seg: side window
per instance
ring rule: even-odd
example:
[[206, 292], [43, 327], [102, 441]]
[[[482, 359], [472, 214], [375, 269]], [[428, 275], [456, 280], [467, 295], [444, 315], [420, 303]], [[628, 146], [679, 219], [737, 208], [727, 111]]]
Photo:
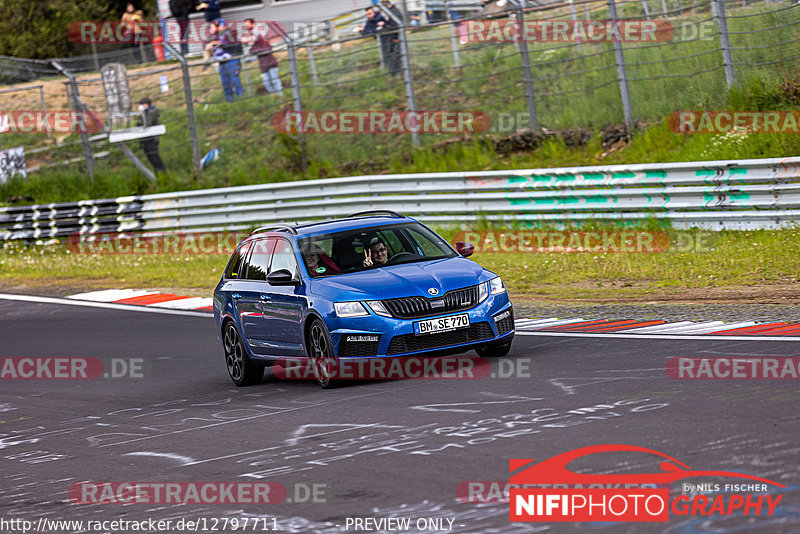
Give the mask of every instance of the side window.
[[288, 269], [295, 277], [297, 274], [298, 268], [293, 248], [287, 240], [283, 239], [277, 239], [274, 250], [270, 272], [274, 272], [281, 269]]
[[225, 273], [225, 279], [235, 279], [239, 278], [241, 272], [243, 278], [247, 268], [246, 259], [251, 245], [248, 243], [239, 248], [234, 254], [231, 259]]
[[249, 260], [249, 264], [246, 277], [249, 280], [260, 280], [265, 281], [267, 276], [272, 255], [272, 249], [275, 242], [274, 238], [261, 239], [252, 243], [252, 253]]
[[442, 249], [431, 241], [428, 237], [424, 236], [415, 230], [411, 229], [410, 228], [409, 233], [416, 242], [426, 256], [434, 257], [442, 255]]

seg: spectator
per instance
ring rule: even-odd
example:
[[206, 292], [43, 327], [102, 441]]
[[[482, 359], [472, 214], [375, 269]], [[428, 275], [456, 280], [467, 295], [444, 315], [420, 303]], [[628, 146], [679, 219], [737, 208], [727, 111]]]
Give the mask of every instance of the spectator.
[[197, 5], [197, 10], [204, 10], [204, 17], [207, 22], [211, 22], [217, 20], [221, 18], [220, 1], [218, 0], [207, 0]]
[[381, 28], [385, 25], [386, 19], [379, 13], [377, 13], [375, 8], [371, 6], [365, 9], [366, 19], [365, 25], [356, 27], [356, 32], [361, 34], [363, 36], [376, 35]]
[[139, 27], [138, 22], [143, 21], [143, 12], [140, 10], [136, 10], [133, 3], [127, 3], [125, 12], [122, 16], [121, 21], [124, 33], [130, 33], [132, 37], [132, 44], [134, 55], [134, 61], [137, 65], [142, 63], [142, 57], [140, 43], [138, 40], [138, 35]]
[[188, 52], [187, 31], [189, 23], [189, 15], [195, 5], [195, 0], [169, 0], [170, 11], [178, 23], [180, 30], [180, 50], [182, 55], [186, 56]]
[[[140, 140], [140, 146], [156, 172], [166, 172], [166, 167], [160, 156], [159, 149], [159, 136], [153, 136], [144, 138]], [[158, 125], [160, 112], [152, 103], [149, 98], [143, 98], [138, 102], [140, 111], [143, 112], [143, 116], [137, 119], [137, 125], [147, 127]]]
[[425, 0], [407, 0], [407, 8], [410, 20], [409, 23], [412, 26], [420, 26], [422, 23], [422, 15], [425, 10]]
[[220, 62], [219, 67], [219, 71], [226, 101], [231, 102], [234, 100], [234, 96], [242, 96], [243, 90], [240, 79], [240, 74], [241, 64], [238, 58], [243, 52], [242, 45], [238, 40], [235, 30], [228, 27], [225, 19], [219, 19], [218, 24], [218, 44], [214, 53], [214, 59]]
[[[382, 26], [380, 38], [383, 52], [384, 61], [391, 75], [397, 75], [401, 70], [401, 54], [398, 30], [400, 26], [388, 17], [386, 21]], [[387, 9], [399, 20], [403, 21], [403, 15], [399, 8], [393, 4], [390, 0], [382, 0], [383, 6]]]
[[218, 45], [219, 45], [218, 36], [218, 25], [217, 21], [212, 21], [208, 27], [208, 39], [204, 40], [203, 62], [204, 60], [203, 70], [207, 69]]
[[255, 21], [251, 18], [247, 18], [244, 23], [246, 34], [242, 39], [243, 43], [252, 45], [249, 53], [257, 55], [263, 83], [265, 88], [269, 94], [276, 94], [283, 97], [282, 85], [279, 75], [278, 61], [272, 53], [272, 46], [263, 34], [255, 35]]

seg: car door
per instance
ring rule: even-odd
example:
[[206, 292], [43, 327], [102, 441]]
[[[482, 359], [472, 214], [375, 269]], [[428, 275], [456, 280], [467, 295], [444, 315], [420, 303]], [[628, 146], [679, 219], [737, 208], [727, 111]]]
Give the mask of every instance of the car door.
[[240, 278], [236, 286], [236, 290], [232, 295], [238, 315], [243, 335], [254, 354], [263, 355], [271, 355], [270, 346], [268, 342], [261, 299], [264, 290], [267, 286], [266, 277], [268, 273], [275, 239], [263, 238], [255, 240], [251, 244], [249, 254], [239, 271]]
[[[301, 320], [307, 305], [302, 286], [276, 286], [268, 285], [266, 299], [262, 300], [268, 342], [282, 356], [304, 356], [302, 341]], [[282, 238], [276, 238], [269, 273], [282, 269], [287, 269], [300, 280], [299, 267], [294, 248], [289, 240]]]

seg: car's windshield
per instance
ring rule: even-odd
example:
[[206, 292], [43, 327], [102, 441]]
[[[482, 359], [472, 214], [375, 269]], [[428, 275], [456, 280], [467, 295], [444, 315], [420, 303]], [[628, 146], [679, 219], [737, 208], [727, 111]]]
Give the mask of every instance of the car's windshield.
[[300, 246], [307, 271], [311, 277], [320, 277], [367, 270], [404, 263], [408, 263], [447, 258], [457, 255], [442, 238], [419, 223], [409, 223], [362, 228], [316, 236], [299, 240]]

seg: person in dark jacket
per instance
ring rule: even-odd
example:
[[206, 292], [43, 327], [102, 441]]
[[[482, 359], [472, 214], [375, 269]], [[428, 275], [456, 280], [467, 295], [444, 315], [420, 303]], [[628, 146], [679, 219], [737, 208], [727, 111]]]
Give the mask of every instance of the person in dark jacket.
[[[159, 149], [159, 136], [140, 139], [140, 146], [156, 172], [166, 172], [166, 167], [160, 156]], [[160, 112], [156, 107], [152, 105], [151, 99], [147, 98], [143, 98], [138, 102], [139, 110], [144, 114], [137, 119], [137, 125], [147, 127], [158, 125]]]
[[205, 0], [197, 6], [197, 10], [204, 10], [204, 15], [206, 22], [210, 22], [221, 18], [220, 0]]
[[213, 57], [219, 62], [219, 72], [224, 94], [226, 101], [231, 102], [234, 100], [234, 96], [239, 96], [243, 95], [243, 89], [240, 78], [240, 74], [241, 66], [239, 56], [243, 55], [243, 48], [238, 39], [235, 29], [227, 26], [225, 19], [219, 19], [218, 24], [218, 44]]
[[262, 79], [265, 88], [269, 94], [276, 94], [283, 96], [282, 86], [279, 74], [278, 61], [272, 53], [272, 47], [268, 39], [263, 35], [255, 33], [255, 22], [253, 18], [249, 18], [244, 21], [246, 35], [242, 39], [243, 43], [251, 45], [250, 54], [257, 55]]
[[[402, 67], [401, 62], [401, 50], [398, 30], [400, 26], [388, 17], [381, 30], [381, 36], [380, 36], [384, 59], [390, 74], [394, 76], [400, 73]], [[388, 0], [382, 0], [383, 6], [389, 10], [398, 20], [403, 21], [403, 15], [399, 8]]]
[[382, 29], [386, 22], [386, 19], [379, 13], [377, 13], [375, 8], [371, 6], [365, 9], [366, 21], [364, 25], [357, 27], [356, 31], [363, 36], [375, 35]]
[[169, 5], [171, 13], [175, 17], [180, 29], [180, 49], [183, 56], [187, 55], [189, 49], [187, 39], [187, 31], [189, 23], [189, 14], [195, 9], [195, 0], [170, 0]]

